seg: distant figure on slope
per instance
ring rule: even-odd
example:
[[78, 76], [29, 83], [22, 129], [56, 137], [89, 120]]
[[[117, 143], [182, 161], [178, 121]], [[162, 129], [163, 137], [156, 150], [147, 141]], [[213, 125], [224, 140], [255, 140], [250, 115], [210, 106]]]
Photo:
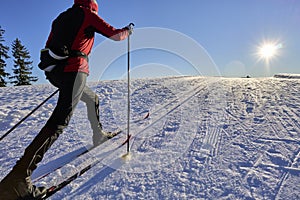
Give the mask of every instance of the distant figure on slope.
[[113, 40], [117, 41], [126, 39], [132, 31], [131, 26], [120, 29], [115, 29], [98, 16], [98, 6], [96, 0], [75, 0], [73, 6], [66, 11], [60, 14], [53, 22], [51, 31], [45, 49], [41, 51], [41, 62], [38, 66], [45, 71], [46, 76], [50, 83], [59, 88], [59, 96], [57, 104], [50, 118], [33, 141], [26, 149], [24, 154], [17, 162], [10, 173], [0, 182], [0, 199], [7, 200], [28, 199], [43, 195], [46, 192], [44, 187], [37, 187], [32, 184], [31, 177], [32, 172], [37, 168], [37, 164], [42, 160], [46, 152], [67, 126], [75, 108], [80, 100], [84, 101], [87, 106], [88, 116], [93, 132], [93, 141], [94, 145], [98, 145], [115, 135], [103, 132], [101, 123], [100, 123], [98, 110], [99, 104], [97, 95], [91, 89], [86, 86], [86, 80], [89, 72], [88, 57], [93, 46], [95, 33], [99, 33]]

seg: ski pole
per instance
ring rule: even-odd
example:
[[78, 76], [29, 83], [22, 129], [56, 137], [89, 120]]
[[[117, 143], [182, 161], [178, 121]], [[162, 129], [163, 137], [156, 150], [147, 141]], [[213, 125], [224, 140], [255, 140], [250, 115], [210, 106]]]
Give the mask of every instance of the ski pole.
[[56, 94], [59, 90], [58, 88], [54, 93], [53, 93], [41, 103], [27, 115], [16, 124], [8, 131], [0, 138], [0, 142], [1, 141], [15, 129], [24, 121], [30, 116], [37, 110], [46, 102]]
[[[127, 76], [127, 90], [128, 88], [127, 103], [128, 107], [127, 108], [127, 154], [129, 153], [130, 143], [129, 144], [130, 134], [130, 102], [130, 36], [131, 32], [128, 37], [127, 44]], [[130, 32], [135, 24], [131, 23], [129, 24]]]

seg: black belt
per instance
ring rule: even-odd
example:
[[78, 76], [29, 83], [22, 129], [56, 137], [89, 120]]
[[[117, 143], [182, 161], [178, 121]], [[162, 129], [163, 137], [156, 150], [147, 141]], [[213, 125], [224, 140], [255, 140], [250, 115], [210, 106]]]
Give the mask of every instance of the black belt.
[[88, 55], [83, 52], [76, 50], [71, 50], [69, 54], [69, 57], [82, 57], [86, 59], [88, 62], [89, 60]]

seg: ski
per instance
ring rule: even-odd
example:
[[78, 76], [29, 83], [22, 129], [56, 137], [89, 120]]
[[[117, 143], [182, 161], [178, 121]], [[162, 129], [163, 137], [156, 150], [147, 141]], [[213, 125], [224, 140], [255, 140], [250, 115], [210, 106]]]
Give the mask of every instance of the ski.
[[[66, 165], [66, 164], [70, 163], [81, 156], [82, 156], [96, 148], [101, 145], [109, 141], [110, 140], [115, 140], [113, 139], [123, 131], [120, 130], [116, 132], [114, 137], [110, 139], [99, 145], [90, 147], [91, 148], [85, 147], [83, 147], [76, 150], [70, 153], [71, 154], [71, 158], [67, 158], [69, 159], [60, 163], [52, 169], [50, 171], [48, 168], [46, 172], [44, 172], [40, 173], [38, 176], [33, 178], [32, 182], [35, 183], [51, 174], [52, 173], [60, 169]], [[69, 155], [69, 154], [66, 155], [62, 157], [65, 157]]]
[[[50, 186], [52, 187], [47, 188], [46, 194], [45, 194], [41, 197], [37, 197], [36, 200], [44, 200], [50, 197], [62, 189], [76, 179], [81, 176], [92, 168], [98, 164], [106, 158], [106, 156], [103, 157], [93, 162], [82, 168], [82, 169], [75, 173], [71, 175], [63, 181], [56, 185]], [[128, 141], [133, 139], [134, 137], [131, 136], [128, 138], [123, 142], [116, 147], [112, 149], [105, 153], [109, 155], [110, 153], [116, 151], [125, 145]]]
[[[41, 197], [37, 197], [36, 199], [38, 200], [42, 200], [46, 199], [50, 197], [54, 194], [62, 189], [73, 181], [98, 164], [106, 158], [106, 156], [103, 157], [93, 162], [82, 168], [82, 169], [71, 175], [63, 181], [56, 185], [50, 186], [52, 187], [47, 188], [46, 194]], [[130, 134], [124, 141], [111, 150], [106, 153], [107, 154], [111, 152], [113, 152], [119, 149], [129, 142], [129, 141], [134, 139], [135, 137], [131, 135]], [[78, 155], [70, 161], [70, 162], [89, 152], [93, 149], [99, 146], [100, 145], [87, 149]], [[43, 175], [43, 177], [37, 178], [34, 180], [36, 181], [47, 176], [57, 170], [66, 165], [64, 164], [55, 169], [48, 173]], [[145, 116], [144, 116], [138, 121], [141, 121], [149, 118], [150, 113], [148, 111]], [[114, 140], [115, 143], [119, 137], [115, 137], [107, 141]], [[121, 131], [116, 135], [119, 135], [119, 133], [123, 132], [127, 129]]]

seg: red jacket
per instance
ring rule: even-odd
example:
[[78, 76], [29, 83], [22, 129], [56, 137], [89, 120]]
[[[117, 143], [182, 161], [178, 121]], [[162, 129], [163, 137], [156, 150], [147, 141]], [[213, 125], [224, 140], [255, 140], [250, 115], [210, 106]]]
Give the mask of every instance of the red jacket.
[[[67, 47], [69, 51], [80, 51], [88, 56], [90, 53], [94, 43], [94, 38], [95, 32], [116, 41], [123, 40], [127, 38], [129, 33], [127, 28], [120, 29], [116, 29], [107, 23], [95, 12], [93, 12], [89, 9], [78, 5], [74, 5], [73, 7], [62, 13], [53, 21], [52, 26], [51, 32], [49, 36], [46, 44], [46, 48], [49, 48], [53, 51], [58, 55], [62, 55], [62, 47], [65, 46]], [[67, 63], [64, 68], [64, 72], [80, 72], [89, 73], [88, 59], [82, 56], [72, 56], [68, 58]]]

